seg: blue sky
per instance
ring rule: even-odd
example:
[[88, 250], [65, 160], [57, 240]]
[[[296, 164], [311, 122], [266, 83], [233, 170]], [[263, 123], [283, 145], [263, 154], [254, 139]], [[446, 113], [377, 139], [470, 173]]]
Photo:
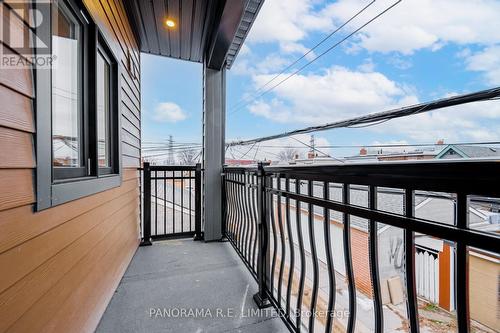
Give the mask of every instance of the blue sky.
[[[476, 91], [500, 85], [500, 22], [496, 13], [500, 12], [500, 1], [486, 0], [405, 0], [372, 24], [266, 95], [257, 98], [255, 91], [320, 40], [370, 2], [366, 0], [321, 1], [317, 0], [266, 0], [245, 44], [227, 77], [227, 139], [245, 139], [333, 121], [443, 97], [454, 94]], [[142, 55], [142, 75], [143, 139], [158, 141], [172, 134], [177, 141], [201, 141], [201, 65]], [[316, 133], [317, 144], [352, 145], [391, 143], [431, 143], [443, 138], [447, 142], [470, 142], [499, 140], [500, 110], [499, 101], [478, 103], [410, 117], [363, 129], [340, 129]], [[388, 0], [378, 0], [363, 13], [311, 54], [287, 72], [291, 72], [338, 41], [392, 3]], [[284, 139], [267, 145], [298, 145], [294, 140]], [[352, 153], [352, 149], [328, 152], [340, 156]], [[279, 82], [285, 76], [281, 76], [267, 87]], [[308, 136], [301, 136], [300, 140], [308, 140]]]

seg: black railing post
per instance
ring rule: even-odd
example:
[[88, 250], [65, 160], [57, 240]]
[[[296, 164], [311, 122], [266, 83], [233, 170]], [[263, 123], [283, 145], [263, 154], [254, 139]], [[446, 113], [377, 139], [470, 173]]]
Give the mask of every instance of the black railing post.
[[252, 297], [260, 309], [271, 306], [267, 293], [266, 278], [266, 262], [268, 243], [268, 235], [267, 224], [268, 214], [266, 200], [266, 186], [267, 178], [265, 174], [264, 165], [259, 162], [258, 169], [258, 189], [257, 193], [258, 197], [258, 240], [258, 246], [259, 248], [257, 260], [257, 276], [259, 291]]
[[201, 163], [196, 164], [195, 177], [195, 233], [194, 240], [203, 240], [203, 236], [201, 228], [201, 214], [202, 202], [201, 175]]
[[142, 241], [140, 245], [143, 246], [147, 246], [152, 245], [151, 240], [151, 173], [150, 166], [149, 162], [144, 162], [143, 169], [143, 196], [142, 200], [143, 204], [143, 237]]
[[228, 213], [227, 206], [227, 200], [226, 181], [226, 177], [224, 169], [221, 175], [221, 183], [222, 205], [221, 209], [222, 213], [222, 224], [221, 229], [222, 237], [223, 239], [227, 239], [227, 211]]

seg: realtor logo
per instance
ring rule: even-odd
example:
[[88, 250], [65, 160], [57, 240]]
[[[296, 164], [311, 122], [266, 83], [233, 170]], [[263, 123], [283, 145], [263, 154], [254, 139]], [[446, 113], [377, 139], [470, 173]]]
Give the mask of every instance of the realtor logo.
[[0, 7], [0, 17], [2, 18], [0, 26], [0, 34], [3, 44], [0, 49], [0, 68], [5, 69], [16, 69], [36, 66], [39, 68], [50, 68], [54, 59], [51, 54], [51, 4], [50, 0], [12, 0], [7, 3], [3, 3]]

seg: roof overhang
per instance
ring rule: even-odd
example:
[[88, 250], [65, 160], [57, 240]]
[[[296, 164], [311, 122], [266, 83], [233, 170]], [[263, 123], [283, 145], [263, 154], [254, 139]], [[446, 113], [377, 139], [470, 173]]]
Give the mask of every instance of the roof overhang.
[[[220, 69], [224, 66], [230, 68], [234, 61], [262, 5], [265, 0], [123, 0], [134, 32], [139, 42], [141, 52], [196, 62], [205, 62], [209, 68]], [[177, 25], [173, 28], [167, 28], [165, 22], [167, 18], [173, 20]]]

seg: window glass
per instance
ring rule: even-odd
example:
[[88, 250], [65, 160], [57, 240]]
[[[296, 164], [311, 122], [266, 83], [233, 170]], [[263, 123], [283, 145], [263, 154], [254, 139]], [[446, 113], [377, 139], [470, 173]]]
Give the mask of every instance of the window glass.
[[110, 66], [107, 60], [100, 51], [98, 52], [97, 61], [97, 83], [96, 88], [97, 98], [98, 146], [98, 161], [99, 167], [110, 167], [110, 98]]
[[80, 55], [82, 44], [81, 28], [78, 21], [71, 12], [63, 3], [59, 2], [54, 11], [52, 31], [52, 53], [55, 58], [52, 70], [52, 122], [53, 166], [80, 167], [83, 165], [81, 150], [83, 146], [81, 130], [82, 125], [80, 89], [81, 65]]

